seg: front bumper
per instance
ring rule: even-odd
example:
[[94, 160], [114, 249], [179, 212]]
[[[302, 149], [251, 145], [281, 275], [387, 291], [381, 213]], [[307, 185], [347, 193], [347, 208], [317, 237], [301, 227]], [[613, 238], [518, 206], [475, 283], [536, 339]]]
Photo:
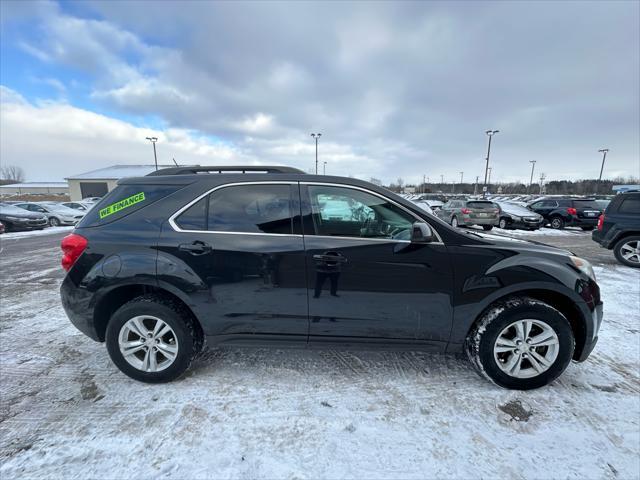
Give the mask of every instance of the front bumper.
[[592, 313], [592, 320], [595, 326], [594, 335], [592, 339], [588, 339], [586, 340], [581, 352], [579, 354], [574, 360], [578, 362], [582, 362], [586, 360], [594, 349], [598, 341], [598, 332], [602, 323], [603, 317], [603, 304], [601, 301], [594, 309]]
[[44, 228], [48, 225], [48, 221], [45, 219], [40, 220], [8, 220], [4, 223], [10, 223], [13, 229], [25, 230], [29, 230], [40, 229]]
[[511, 219], [510, 223], [508, 223], [508, 228], [523, 229], [533, 230], [541, 228], [544, 224], [544, 220], [542, 219], [535, 221], [530, 221], [523, 219], [517, 220]]

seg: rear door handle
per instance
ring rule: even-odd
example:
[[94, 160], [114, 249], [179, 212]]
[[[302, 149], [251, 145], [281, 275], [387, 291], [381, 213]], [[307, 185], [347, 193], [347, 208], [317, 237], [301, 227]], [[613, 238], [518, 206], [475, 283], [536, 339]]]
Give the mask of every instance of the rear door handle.
[[201, 241], [195, 241], [190, 244], [185, 243], [178, 246], [178, 249], [181, 251], [187, 252], [193, 255], [200, 255], [210, 253], [212, 249], [211, 245]]

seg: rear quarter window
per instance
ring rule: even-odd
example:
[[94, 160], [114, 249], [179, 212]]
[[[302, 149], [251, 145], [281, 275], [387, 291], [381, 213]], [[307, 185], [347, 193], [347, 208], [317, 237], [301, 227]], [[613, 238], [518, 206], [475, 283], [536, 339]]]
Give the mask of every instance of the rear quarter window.
[[636, 196], [634, 197], [624, 198], [620, 204], [618, 211], [619, 213], [628, 214], [640, 214], [640, 196]]
[[106, 195], [99, 203], [89, 210], [78, 226], [79, 228], [98, 226], [110, 223], [126, 216], [148, 206], [178, 190], [182, 186], [172, 185], [148, 185], [150, 184], [138, 185], [128, 184], [126, 185], [120, 185]]

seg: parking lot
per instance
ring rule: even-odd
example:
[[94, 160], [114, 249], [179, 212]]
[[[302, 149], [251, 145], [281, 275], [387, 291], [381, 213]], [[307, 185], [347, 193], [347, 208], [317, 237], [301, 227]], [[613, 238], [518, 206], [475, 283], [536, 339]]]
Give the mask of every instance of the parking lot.
[[593, 262], [605, 305], [605, 318], [596, 350], [584, 364], [572, 364], [561, 378], [547, 388], [528, 392], [501, 390], [475, 374], [463, 358], [408, 352], [369, 352], [247, 349], [206, 351], [186, 377], [167, 385], [146, 385], [123, 376], [110, 361], [103, 344], [93, 342], [70, 325], [60, 305], [58, 288], [63, 276], [58, 245], [65, 229], [44, 234], [8, 234], [0, 237], [1, 304], [0, 337], [1, 408], [0, 413], [0, 473], [3, 478], [55, 477], [76, 478], [147, 478], [165, 476], [184, 478], [230, 477], [239, 478], [471, 478], [639, 478], [640, 466], [640, 271], [618, 265], [611, 252], [600, 248], [583, 230], [495, 232], [567, 248]]

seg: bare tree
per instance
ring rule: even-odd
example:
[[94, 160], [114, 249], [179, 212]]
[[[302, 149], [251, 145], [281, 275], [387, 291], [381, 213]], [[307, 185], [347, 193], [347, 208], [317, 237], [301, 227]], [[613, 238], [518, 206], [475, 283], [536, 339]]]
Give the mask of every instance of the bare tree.
[[25, 175], [24, 171], [21, 167], [13, 165], [7, 165], [0, 168], [0, 175], [1, 179], [5, 180], [9, 180], [15, 182], [20, 183], [25, 181]]

